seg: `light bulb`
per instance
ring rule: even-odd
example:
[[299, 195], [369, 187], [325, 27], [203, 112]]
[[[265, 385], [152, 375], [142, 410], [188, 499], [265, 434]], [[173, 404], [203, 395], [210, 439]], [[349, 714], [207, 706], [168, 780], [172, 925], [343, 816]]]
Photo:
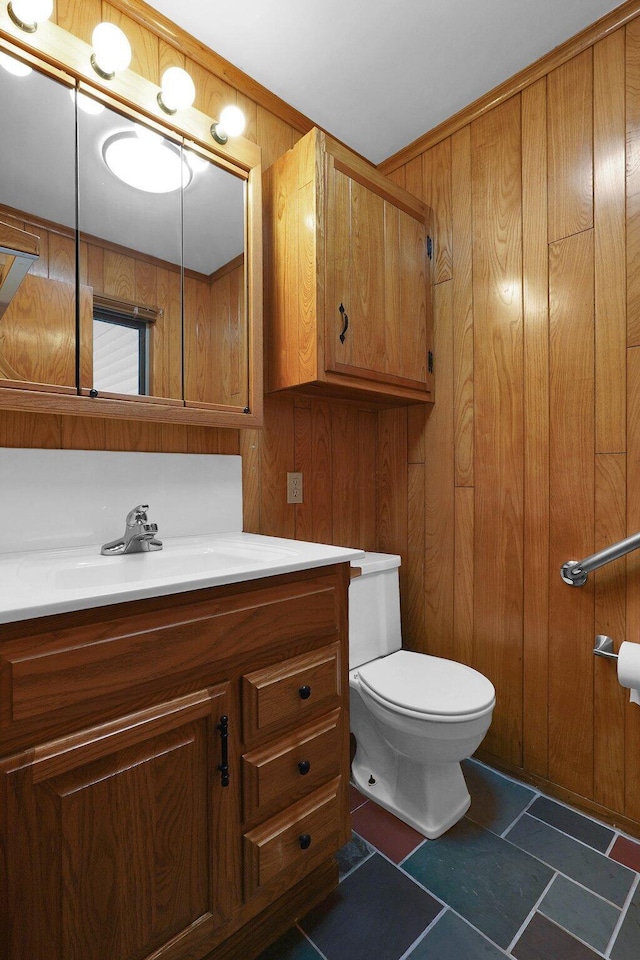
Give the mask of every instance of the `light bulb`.
[[103, 79], [112, 79], [116, 73], [127, 68], [131, 60], [131, 49], [128, 39], [122, 30], [114, 24], [105, 22], [97, 25], [92, 34], [92, 40], [93, 52], [91, 58], [91, 63], [94, 69]]
[[34, 33], [39, 23], [48, 20], [53, 12], [53, 0], [11, 0], [8, 5], [7, 9], [10, 16], [14, 23], [26, 32]]
[[180, 110], [186, 109], [191, 106], [195, 98], [195, 87], [192, 79], [186, 71], [179, 67], [174, 66], [167, 69], [162, 76], [161, 89], [157, 99], [160, 106], [166, 113], [173, 114]]
[[228, 136], [235, 137], [241, 135], [245, 127], [245, 117], [241, 110], [236, 105], [229, 105], [223, 109], [220, 119], [220, 123]]
[[235, 105], [229, 105], [223, 109], [219, 122], [212, 125], [211, 129], [211, 133], [213, 137], [218, 143], [223, 144], [227, 142], [229, 136], [235, 137], [241, 135], [245, 127], [245, 117], [241, 110]]

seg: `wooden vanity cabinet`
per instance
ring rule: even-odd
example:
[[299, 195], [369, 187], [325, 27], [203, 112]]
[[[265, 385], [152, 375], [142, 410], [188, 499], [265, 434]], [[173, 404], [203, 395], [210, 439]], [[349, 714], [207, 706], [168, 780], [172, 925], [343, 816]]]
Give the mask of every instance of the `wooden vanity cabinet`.
[[322, 132], [314, 128], [264, 173], [266, 384], [270, 392], [293, 389], [304, 392], [370, 399], [384, 405], [433, 401], [432, 310], [430, 268], [431, 240], [431, 209], [377, 172], [374, 167]]
[[0, 631], [0, 955], [7, 960], [251, 959], [332, 890], [338, 879], [333, 853], [350, 838], [348, 795], [349, 771], [347, 609], [348, 565], [339, 565], [239, 584], [4, 625]]

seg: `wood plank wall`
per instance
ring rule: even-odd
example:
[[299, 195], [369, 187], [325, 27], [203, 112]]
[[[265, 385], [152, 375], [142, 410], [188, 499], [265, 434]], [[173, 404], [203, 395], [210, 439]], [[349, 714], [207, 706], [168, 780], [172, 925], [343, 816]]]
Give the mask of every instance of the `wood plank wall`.
[[[519, 91], [432, 139], [421, 154], [409, 147], [403, 163], [382, 165], [386, 173], [434, 207], [436, 223], [435, 358], [437, 400], [431, 413], [409, 409], [397, 415], [391, 459], [401, 464], [409, 437], [407, 463], [381, 497], [395, 503], [389, 547], [405, 550], [404, 638], [411, 647], [463, 660], [486, 673], [497, 687], [497, 709], [482, 754], [489, 760], [640, 835], [640, 710], [617, 683], [614, 664], [592, 656], [595, 635], [640, 641], [640, 554], [633, 554], [592, 574], [583, 589], [565, 585], [558, 574], [563, 561], [582, 558], [640, 528], [640, 19], [637, 15], [561, 64], [513, 88]], [[403, 512], [408, 501], [411, 519], [405, 529]]]

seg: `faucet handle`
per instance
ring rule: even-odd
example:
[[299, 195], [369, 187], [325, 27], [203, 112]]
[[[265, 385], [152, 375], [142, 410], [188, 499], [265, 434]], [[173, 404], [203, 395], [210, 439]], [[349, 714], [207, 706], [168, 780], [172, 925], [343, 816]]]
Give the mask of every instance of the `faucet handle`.
[[130, 527], [140, 523], [147, 523], [148, 519], [146, 511], [149, 509], [149, 505], [140, 504], [134, 508], [127, 514], [126, 521], [126, 525]]

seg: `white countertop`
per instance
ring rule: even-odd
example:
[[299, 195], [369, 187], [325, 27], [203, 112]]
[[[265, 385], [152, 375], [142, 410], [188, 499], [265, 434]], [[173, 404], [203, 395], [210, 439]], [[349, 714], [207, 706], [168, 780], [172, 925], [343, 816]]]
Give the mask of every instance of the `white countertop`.
[[360, 550], [245, 533], [225, 533], [200, 536], [163, 538], [163, 550], [112, 557], [100, 556], [100, 544], [0, 554], [0, 623], [4, 623], [233, 583], [361, 559], [365, 554]]

